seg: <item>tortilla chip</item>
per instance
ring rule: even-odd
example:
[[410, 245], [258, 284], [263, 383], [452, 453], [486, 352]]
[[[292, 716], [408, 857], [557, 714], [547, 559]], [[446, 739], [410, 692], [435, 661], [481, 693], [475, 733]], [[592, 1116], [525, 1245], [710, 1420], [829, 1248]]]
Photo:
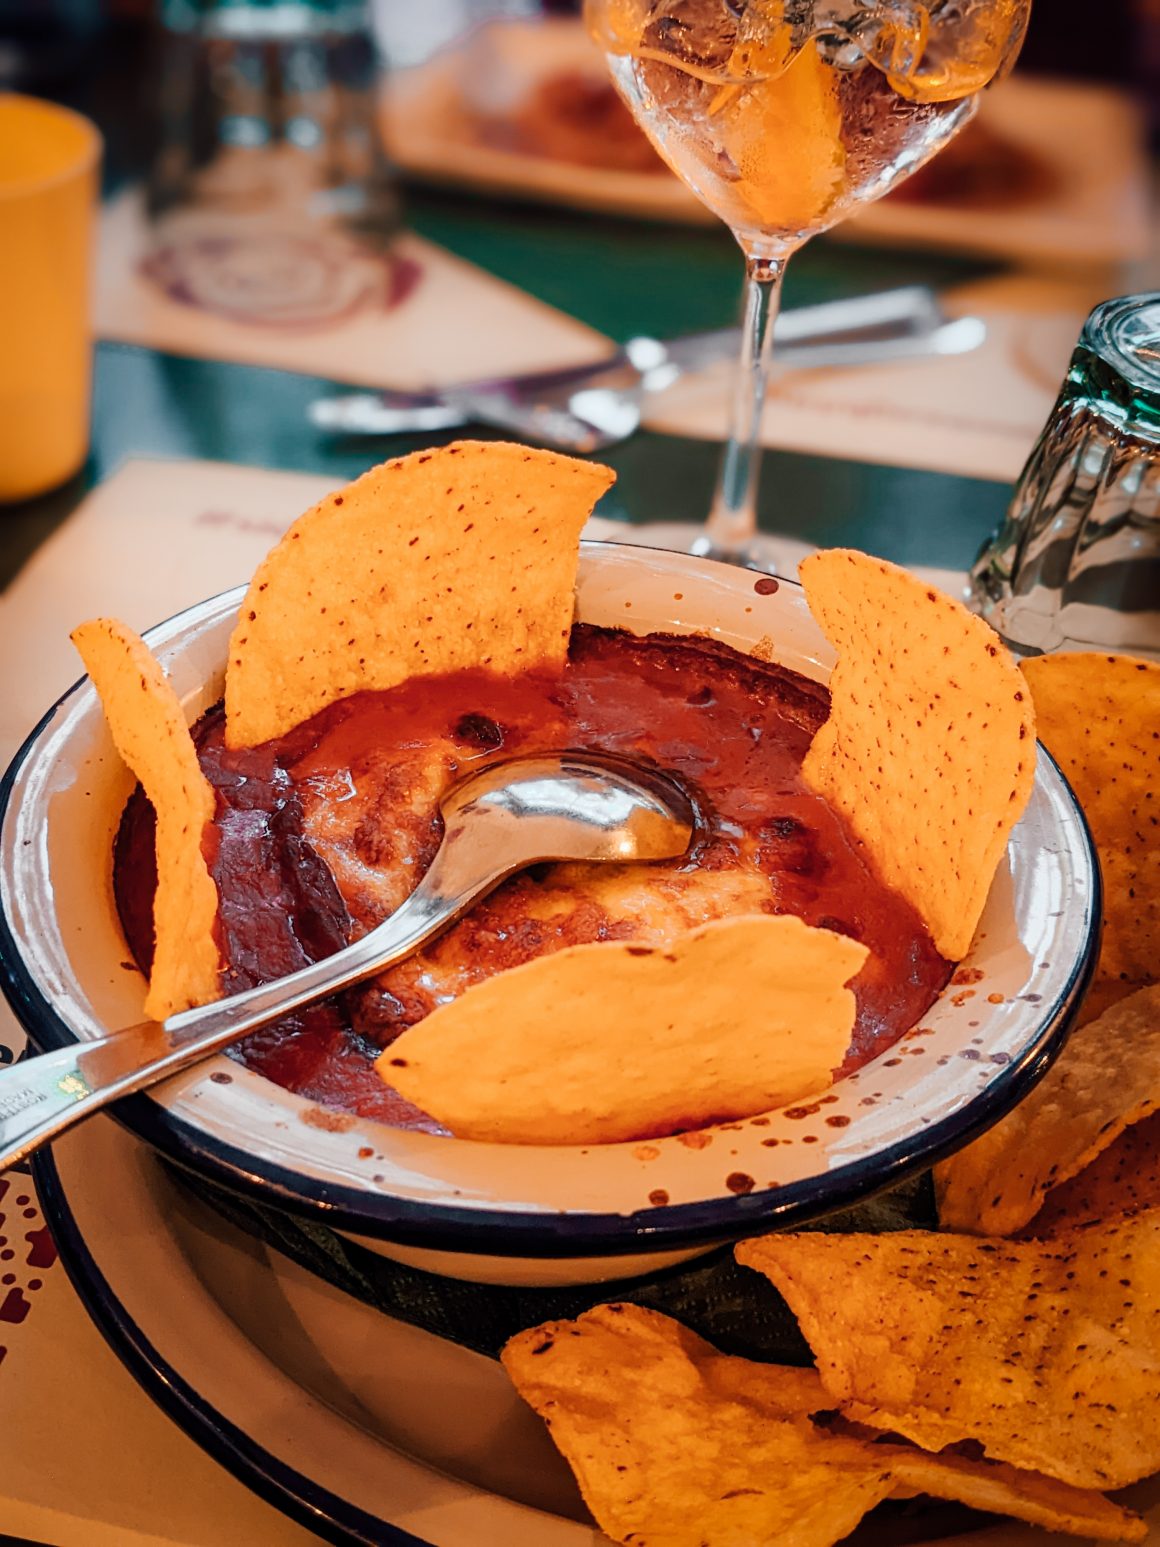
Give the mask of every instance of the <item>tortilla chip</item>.
[[839, 654], [831, 681], [831, 715], [816, 735], [802, 767], [807, 783], [838, 809], [868, 848], [883, 879], [909, 901], [922, 917], [940, 954], [954, 962], [966, 956], [1010, 831], [1026, 806], [1035, 772], [1035, 724], [1030, 697], [1015, 665], [993, 631], [961, 605], [900, 568], [850, 550], [834, 550], [809, 556], [799, 568], [810, 609]]
[[253, 745], [285, 733], [332, 702], [361, 690], [384, 690], [412, 677], [480, 666], [506, 673], [563, 662], [570, 634], [579, 534], [595, 502], [615, 477], [601, 465], [502, 442], [462, 442], [384, 463], [301, 516], [261, 564], [251, 583], [230, 642], [226, 684], [227, 744], [233, 748]]
[[775, 1542], [782, 1547], [827, 1547], [851, 1532], [865, 1513], [893, 1491], [889, 1465], [859, 1441], [830, 1440], [779, 1397], [777, 1367], [747, 1366], [756, 1376], [747, 1395], [744, 1380], [735, 1380], [727, 1392], [716, 1391], [705, 1366], [732, 1364], [688, 1330], [661, 1314], [628, 1305], [597, 1306], [574, 1322], [551, 1323], [513, 1338], [500, 1357], [521, 1395], [548, 1423], [553, 1439], [575, 1472], [582, 1494], [602, 1530], [614, 1540], [640, 1547], [752, 1547]]
[[520, 1394], [546, 1421], [601, 1529], [614, 1540], [647, 1547], [825, 1547], [842, 1539], [874, 1505], [888, 1497], [921, 1491], [1012, 1514], [1060, 1530], [1078, 1530], [1103, 1539], [1142, 1540], [1144, 1523], [1101, 1497], [991, 1463], [925, 1456], [899, 1444], [884, 1444], [815, 1425], [808, 1416], [826, 1403], [817, 1373], [724, 1356], [676, 1321], [631, 1304], [597, 1306], [574, 1321], [553, 1322], [517, 1335], [502, 1352], [503, 1363]]
[[1022, 667], [1032, 692], [1041, 739], [1058, 763], [1082, 806], [1098, 850], [1104, 884], [1104, 932], [1091, 998], [1093, 1014], [1139, 987], [1160, 981], [1160, 664], [1112, 654], [1067, 653], [1026, 660]]
[[1148, 1211], [1108, 1224], [1076, 1227], [1046, 1241], [1004, 1242], [912, 1231], [879, 1236], [786, 1233], [740, 1244], [737, 1259], [771, 1278], [797, 1316], [832, 1400], [853, 1420], [901, 1434], [930, 1451], [967, 1439], [979, 1441], [988, 1456], [1084, 1488], [1119, 1488], [1160, 1469], [1160, 1211]]
[[1086, 1166], [1077, 1176], [1048, 1192], [1042, 1208], [1020, 1234], [1036, 1238], [1049, 1236], [1082, 1222], [1110, 1220], [1141, 1209], [1160, 1208], [1160, 1111], [1129, 1127], [1095, 1160]]
[[775, 1108], [828, 1087], [848, 1048], [856, 1001], [844, 984], [858, 972], [869, 953], [864, 945], [790, 916], [750, 915], [711, 922], [678, 937], [668, 949], [631, 942], [606, 942], [569, 947], [476, 984], [399, 1036], [376, 1061], [383, 1079], [462, 1138], [529, 1144], [588, 1144], [647, 1138]]
[[1141, 990], [1075, 1031], [1044, 1078], [1012, 1112], [971, 1144], [934, 1168], [940, 1223], [946, 1228], [986, 1235], [1011, 1235], [1034, 1218], [1048, 1191], [1078, 1174], [1130, 1126], [1160, 1107], [1160, 986]]
[[98, 692], [117, 751], [141, 784], [156, 813], [157, 888], [154, 901], [155, 950], [144, 1012], [155, 1020], [219, 998], [221, 963], [215, 935], [219, 896], [202, 852], [202, 837], [215, 812], [214, 792], [202, 773], [180, 703], [162, 668], [133, 630], [114, 620], [97, 619], [81, 625], [70, 635]]
[[924, 1451], [891, 1445], [891, 1469], [896, 1483], [893, 1498], [911, 1492], [957, 1502], [983, 1512], [1007, 1515], [1049, 1530], [1100, 1540], [1144, 1541], [1148, 1535], [1148, 1522], [1097, 1492], [1076, 1488], [1040, 1474], [998, 1462], [972, 1460], [950, 1454], [932, 1455]]

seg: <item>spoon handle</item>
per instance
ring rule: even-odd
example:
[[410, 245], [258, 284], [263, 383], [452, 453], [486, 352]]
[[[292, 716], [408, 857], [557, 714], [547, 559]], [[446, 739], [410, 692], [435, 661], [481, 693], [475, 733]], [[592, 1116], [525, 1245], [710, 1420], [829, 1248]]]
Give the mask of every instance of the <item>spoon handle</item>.
[[273, 1020], [344, 989], [406, 957], [460, 916], [475, 899], [494, 888], [516, 866], [510, 861], [469, 874], [460, 855], [450, 856], [445, 842], [418, 888], [387, 920], [355, 943], [290, 975], [157, 1022], [145, 1022], [96, 1039], [24, 1059], [0, 1073], [0, 1173], [103, 1106], [173, 1075]]

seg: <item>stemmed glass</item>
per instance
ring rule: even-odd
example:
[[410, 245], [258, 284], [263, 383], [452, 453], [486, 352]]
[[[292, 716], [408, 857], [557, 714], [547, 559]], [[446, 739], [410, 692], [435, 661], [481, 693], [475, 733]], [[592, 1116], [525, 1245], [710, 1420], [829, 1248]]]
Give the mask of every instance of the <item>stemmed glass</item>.
[[703, 528], [665, 528], [661, 543], [763, 569], [774, 568], [770, 545], [757, 532], [756, 508], [761, 418], [783, 276], [788, 259], [803, 243], [893, 187], [941, 149], [975, 114], [979, 93], [1009, 70], [1024, 37], [1031, 0], [585, 0], [585, 22], [607, 58], [615, 85], [659, 153], [705, 205], [725, 222], [743, 250], [747, 276], [745, 309], [730, 432], [708, 521]]

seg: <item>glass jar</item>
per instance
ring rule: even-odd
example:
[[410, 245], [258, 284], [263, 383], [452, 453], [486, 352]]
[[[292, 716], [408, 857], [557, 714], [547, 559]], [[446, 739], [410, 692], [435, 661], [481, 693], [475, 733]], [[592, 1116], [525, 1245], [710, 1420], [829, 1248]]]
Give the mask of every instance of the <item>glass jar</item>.
[[174, 299], [244, 322], [299, 327], [325, 323], [391, 288], [388, 242], [397, 225], [397, 200], [380, 143], [376, 114], [379, 67], [367, 0], [161, 0], [159, 14], [158, 139], [147, 191], [152, 240], [147, 272]]
[[1057, 650], [1105, 650], [1160, 657], [1160, 292], [1108, 300], [1094, 309], [1085, 324], [1056, 404], [1021, 476], [1003, 524], [981, 552], [971, 572], [972, 603], [1017, 653], [1039, 654]]

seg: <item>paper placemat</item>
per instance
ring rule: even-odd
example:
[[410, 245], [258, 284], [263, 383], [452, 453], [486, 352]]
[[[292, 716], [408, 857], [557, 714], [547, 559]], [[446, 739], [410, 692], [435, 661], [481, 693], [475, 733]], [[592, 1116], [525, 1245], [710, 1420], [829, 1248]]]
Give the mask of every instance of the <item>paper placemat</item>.
[[[415, 235], [401, 234], [393, 251], [407, 275], [401, 285], [380, 286], [347, 313], [319, 325], [246, 323], [181, 302], [142, 271], [149, 240], [139, 195], [130, 191], [107, 206], [102, 217], [95, 301], [95, 326], [99, 337], [189, 355], [287, 369], [354, 385], [419, 389], [600, 359], [613, 348], [608, 340], [576, 320]], [[1128, 278], [1111, 269], [1097, 269], [1075, 279], [1016, 273], [961, 288], [942, 297], [950, 315], [982, 315], [989, 331], [982, 347], [966, 355], [839, 369], [775, 372], [763, 425], [763, 441], [771, 447], [1003, 481], [1015, 480], [1051, 408], [1085, 315], [1097, 301], [1131, 287]], [[646, 399], [644, 424], [663, 433], [714, 439], [725, 437], [732, 371], [725, 362]]]
[[[231, 1541], [251, 1547], [303, 1547], [316, 1540], [233, 1479], [158, 1411], [126, 1372], [89, 1320], [57, 1261], [27, 1173], [0, 1176], [0, 1531], [61, 1547], [222, 1547], [224, 1521]], [[325, 478], [203, 463], [131, 462], [84, 501], [67, 523], [40, 549], [0, 601], [0, 651], [12, 688], [0, 708], [0, 764], [5, 764], [49, 704], [81, 674], [68, 631], [87, 616], [113, 614], [142, 629], [193, 602], [244, 580], [290, 521], [331, 487]], [[25, 1037], [6, 1005], [0, 1004], [0, 1068], [23, 1051]]]
[[[106, 206], [101, 217], [94, 302], [94, 325], [97, 337], [173, 353], [284, 369], [357, 385], [413, 390], [476, 378], [532, 371], [601, 358], [612, 347], [600, 333], [473, 265], [412, 234], [402, 233], [392, 247], [393, 269], [370, 276], [342, 314], [323, 322], [249, 323], [174, 299], [183, 290], [178, 276], [172, 274], [168, 291], [142, 271], [150, 243], [140, 196], [131, 190]], [[246, 274], [216, 275], [209, 287], [226, 303], [231, 293], [244, 293]], [[321, 292], [340, 281], [320, 273], [310, 278]]]
[[[139, 194], [130, 191], [107, 206], [102, 216], [94, 321], [99, 337], [177, 353], [292, 370], [355, 385], [413, 390], [600, 359], [613, 348], [609, 341], [580, 322], [415, 235], [403, 233], [392, 250], [404, 279], [371, 287], [353, 308], [325, 323], [247, 323], [182, 302], [172, 277], [168, 291], [144, 271], [148, 235]], [[1105, 267], [1068, 280], [1030, 273], [1007, 275], [961, 288], [942, 297], [950, 315], [978, 314], [988, 326], [986, 342], [970, 354], [840, 369], [775, 372], [763, 425], [763, 441], [778, 448], [1003, 481], [1016, 479], [1053, 403], [1084, 318], [1094, 303], [1131, 286], [1124, 275]], [[714, 439], [725, 437], [733, 372], [725, 362], [646, 399], [644, 424], [663, 433]]]
[[[251, 1494], [199, 1450], [144, 1396], [90, 1323], [56, 1259], [27, 1174], [13, 1172], [0, 1181], [0, 1530], [63, 1547], [222, 1547], [226, 1520], [229, 1540], [251, 1547], [302, 1547], [313, 1538]], [[93, 493], [34, 556], [0, 600], [0, 658], [9, 668], [0, 714], [0, 766], [6, 763], [47, 707], [81, 672], [68, 632], [87, 616], [113, 615], [142, 630], [197, 601], [248, 580], [260, 559], [293, 519], [334, 486], [329, 478], [208, 462], [133, 460]], [[26, 1040], [6, 1006], [0, 1006], [0, 1066], [19, 1056]], [[631, 527], [594, 518], [585, 535], [630, 537]], [[783, 566], [791, 571], [807, 549], [785, 538]], [[962, 576], [929, 572], [952, 586]]]
[[[0, 1231], [15, 1247], [15, 1286], [0, 1292], [0, 1530], [12, 1537], [62, 1547], [308, 1547], [319, 1539], [286, 1518], [222, 1469], [154, 1406], [125, 1370], [88, 1317], [49, 1245], [29, 1177], [11, 1172], [0, 1180]], [[41, 1243], [35, 1265], [27, 1241], [34, 1237]]]
[[[1013, 275], [962, 288], [941, 297], [950, 315], [981, 315], [988, 329], [983, 346], [965, 355], [851, 368], [780, 372], [771, 383], [762, 429], [763, 443], [785, 449], [1002, 481], [1016, 479], [1053, 405], [1084, 319], [1093, 304], [1119, 291], [1120, 278], [1104, 272], [1081, 281], [1057, 281], [1038, 275]], [[651, 401], [644, 421], [652, 429], [689, 436], [720, 438], [725, 434], [731, 380], [727, 366], [686, 379]]]

